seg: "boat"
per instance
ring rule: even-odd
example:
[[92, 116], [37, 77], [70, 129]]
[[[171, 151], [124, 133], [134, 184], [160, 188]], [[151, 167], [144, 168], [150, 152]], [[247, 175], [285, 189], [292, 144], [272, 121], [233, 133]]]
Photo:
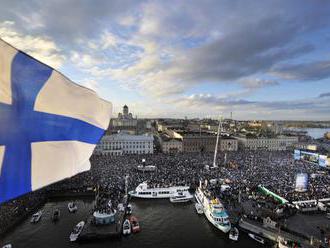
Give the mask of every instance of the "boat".
[[86, 222], [82, 221], [80, 222], [76, 225], [71, 233], [69, 238], [71, 242], [73, 242], [77, 240], [84, 227], [85, 223]]
[[219, 199], [211, 194], [211, 193], [207, 188], [207, 183], [206, 181], [204, 185], [200, 180], [200, 184], [195, 193], [195, 197], [197, 201], [202, 207], [204, 215], [205, 215], [210, 223], [211, 223], [218, 229], [225, 233], [229, 232], [231, 228], [231, 224], [230, 223], [228, 214], [225, 208]]
[[234, 241], [238, 241], [239, 235], [239, 231], [236, 227], [232, 227], [229, 232], [229, 239], [230, 239]]
[[131, 225], [129, 220], [127, 219], [126, 218], [123, 224], [123, 235], [127, 235], [131, 234]]
[[77, 205], [73, 202], [69, 202], [68, 205], [68, 209], [70, 213], [73, 213], [77, 211]]
[[33, 214], [31, 219], [30, 222], [32, 223], [36, 223], [40, 221], [42, 215], [42, 211], [38, 211], [37, 213]]
[[179, 192], [175, 193], [171, 198], [170, 196], [170, 202], [175, 203], [182, 203], [191, 201], [193, 199], [193, 195], [190, 194], [189, 191], [185, 191], [183, 192]]
[[52, 216], [52, 221], [55, 222], [59, 220], [60, 214], [60, 210], [59, 209], [55, 209]]
[[258, 242], [262, 244], [265, 244], [265, 239], [257, 235], [252, 233], [248, 233], [248, 236]]
[[131, 216], [129, 220], [131, 224], [132, 232], [135, 233], [136, 233], [141, 231], [140, 226], [138, 220], [135, 216]]
[[146, 181], [138, 185], [134, 191], [130, 191], [129, 194], [132, 197], [150, 199], [160, 199], [169, 198], [175, 195], [176, 193], [181, 192], [186, 192], [189, 190], [189, 186], [173, 186], [153, 187], [149, 187]]
[[132, 213], [132, 205], [130, 204], [128, 204], [126, 208], [126, 213], [127, 215], [131, 215]]
[[7, 244], [3, 246], [1, 247], [3, 248], [12, 248], [12, 245], [11, 244]]
[[198, 214], [203, 214], [204, 212], [203, 213], [203, 208], [201, 204], [197, 203], [195, 203], [195, 208]]

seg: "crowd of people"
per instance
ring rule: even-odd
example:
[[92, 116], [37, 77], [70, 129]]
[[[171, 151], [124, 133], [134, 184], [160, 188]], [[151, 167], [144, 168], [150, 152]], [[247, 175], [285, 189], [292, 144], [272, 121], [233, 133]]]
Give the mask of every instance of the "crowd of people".
[[[128, 190], [134, 190], [139, 183], [147, 181], [149, 186], [180, 185], [188, 185], [192, 188], [196, 187], [201, 179], [215, 179], [230, 186], [232, 195], [237, 198], [238, 192], [248, 193], [259, 185], [263, 186], [289, 201], [316, 199], [326, 198], [330, 196], [330, 177], [328, 173], [321, 170], [319, 166], [307, 162], [294, 160], [292, 152], [286, 151], [277, 152], [265, 151], [254, 151], [242, 150], [234, 152], [220, 153], [217, 160], [218, 168], [212, 168], [213, 158], [213, 153], [193, 153], [133, 155], [117, 156], [93, 155], [90, 160], [92, 165], [90, 170], [50, 186], [37, 195], [31, 193], [21, 199], [4, 204], [0, 208], [0, 228], [5, 228], [12, 215], [7, 213], [15, 210], [19, 214], [26, 208], [33, 206], [34, 198], [38, 202], [50, 194], [55, 192], [59, 193], [67, 191], [76, 192], [83, 192], [101, 187], [103, 192], [107, 192], [107, 197], [112, 201], [112, 206], [117, 207], [125, 193], [125, 178], [128, 178]], [[309, 184], [306, 192], [295, 192], [295, 182], [297, 173], [306, 173], [314, 176], [309, 178]], [[141, 164], [157, 166], [155, 171], [142, 172], [136, 168]], [[142, 164], [142, 159], [146, 160]]]

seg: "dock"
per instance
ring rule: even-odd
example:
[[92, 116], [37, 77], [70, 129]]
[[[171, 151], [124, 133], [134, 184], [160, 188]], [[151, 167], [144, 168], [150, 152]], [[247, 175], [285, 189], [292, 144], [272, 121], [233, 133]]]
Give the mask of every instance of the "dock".
[[300, 243], [302, 247], [309, 248], [315, 247], [316, 243], [321, 242], [317, 240], [312, 240], [308, 239], [302, 235], [300, 235], [297, 233], [290, 232], [284, 231], [278, 228], [273, 228], [266, 226], [254, 221], [241, 219], [239, 222], [239, 227], [244, 231], [253, 233], [263, 237], [276, 243], [277, 242], [279, 237], [286, 238], [284, 239], [295, 241]]
[[123, 199], [123, 206], [124, 204], [125, 211], [117, 211], [115, 215], [115, 219], [114, 223], [109, 224], [105, 225], [97, 225], [94, 223], [94, 219], [93, 215], [90, 215], [87, 219], [85, 226], [80, 235], [78, 241], [88, 241], [106, 239], [117, 239], [121, 237], [122, 226], [125, 216], [126, 209], [128, 201], [128, 197], [126, 195]]

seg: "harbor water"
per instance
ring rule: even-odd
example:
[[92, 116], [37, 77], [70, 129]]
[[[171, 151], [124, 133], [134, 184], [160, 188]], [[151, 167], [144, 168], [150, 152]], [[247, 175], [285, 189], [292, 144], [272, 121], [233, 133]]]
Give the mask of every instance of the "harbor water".
[[[78, 210], [76, 213], [69, 213], [67, 209], [68, 200], [61, 200], [49, 202], [42, 208], [43, 214], [40, 222], [36, 224], [31, 224], [29, 219], [24, 221], [5, 236], [1, 237], [0, 248], [3, 244], [12, 243], [13, 247], [32, 248], [40, 247], [44, 248], [71, 247], [96, 248], [97, 247], [114, 247], [121, 248], [142, 247], [146, 248], [151, 247], [165, 248], [180, 247], [229, 247], [248, 248], [263, 247], [251, 239], [245, 234], [241, 232], [238, 242], [234, 242], [228, 239], [228, 234], [224, 234], [212, 226], [203, 215], [197, 214], [193, 203], [174, 204], [166, 200], [135, 200], [131, 201], [133, 208], [133, 214], [139, 219], [142, 231], [139, 233], [124, 237], [118, 240], [107, 240], [84, 243], [70, 243], [68, 238], [74, 226], [81, 220], [85, 220], [90, 213], [93, 206], [93, 200], [77, 200]], [[59, 208], [61, 212], [60, 220], [56, 223], [51, 222], [51, 214], [55, 208]]]
[[296, 130], [307, 131], [308, 135], [315, 139], [323, 138], [325, 133], [328, 132], [330, 132], [330, 128], [300, 128]]

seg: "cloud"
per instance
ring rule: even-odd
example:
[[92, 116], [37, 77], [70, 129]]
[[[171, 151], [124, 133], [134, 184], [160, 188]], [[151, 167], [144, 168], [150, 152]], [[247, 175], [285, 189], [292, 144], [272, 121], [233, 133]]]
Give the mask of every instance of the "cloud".
[[318, 96], [321, 98], [326, 97], [330, 97], [330, 92], [326, 92], [328, 93], [323, 93]]
[[[327, 49], [326, 36], [328, 32], [330, 19], [328, 12], [330, 2], [294, 0], [290, 1], [280, 0], [259, 1], [245, 0], [209, 0], [202, 3], [198, 0], [184, 1], [140, 1], [128, 0], [100, 1], [96, 2], [72, 0], [34, 0], [25, 5], [13, 0], [3, 0], [0, 9], [0, 23], [10, 20], [2, 28], [11, 40], [34, 54], [58, 66], [62, 65], [77, 78], [83, 78], [87, 75], [92, 81], [83, 83], [92, 87], [122, 89], [119, 94], [135, 94], [133, 98], [141, 96], [150, 102], [157, 102], [170, 108], [166, 103], [171, 101], [175, 102], [172, 114], [197, 113], [206, 113], [210, 106], [223, 109], [233, 108], [237, 111], [242, 108], [242, 115], [253, 112], [255, 116], [287, 111], [291, 105], [301, 116], [305, 115], [302, 105], [309, 111], [309, 103], [314, 107], [319, 106], [321, 110], [327, 112], [323, 106], [325, 101], [311, 100], [299, 102], [284, 101], [260, 102], [244, 99], [258, 99], [259, 89], [271, 87], [281, 91], [288, 82], [282, 78], [302, 81], [301, 87], [317, 80], [329, 78], [329, 63], [326, 59], [319, 61], [319, 54]], [[237, 91], [227, 95], [192, 94], [192, 92], [210, 92], [210, 87], [216, 92], [233, 88]], [[185, 108], [176, 107], [185, 102]], [[160, 111], [170, 113], [162, 107]], [[307, 63], [300, 61], [317, 61]]]
[[251, 89], [256, 89], [266, 87], [279, 85], [279, 82], [275, 80], [271, 80], [256, 78], [248, 78], [240, 80], [240, 83], [245, 87]]
[[280, 65], [274, 68], [273, 73], [276, 75], [285, 79], [293, 80], [308, 81], [316, 81], [325, 79], [330, 77], [330, 60], [322, 60], [324, 61], [319, 61], [307, 63], [291, 64]]
[[[172, 47], [168, 44], [159, 43], [158, 50], [151, 54], [143, 54], [140, 60], [126, 70], [116, 71], [115, 77], [126, 81], [130, 80], [134, 87], [157, 97], [184, 93], [188, 89], [206, 82], [212, 82], [220, 84], [238, 83], [248, 88], [259, 88], [278, 84], [277, 80], [249, 79], [257, 74], [270, 72], [271, 68], [282, 62], [313, 52], [315, 48], [312, 44], [301, 42], [294, 43], [299, 36], [317, 26], [316, 22], [311, 21], [302, 27], [302, 16], [296, 20], [291, 16], [282, 16], [276, 12], [266, 11], [269, 15], [263, 15], [259, 18], [254, 19], [255, 15], [250, 16], [243, 22], [234, 23], [232, 29], [227, 29], [217, 32], [209, 28], [217, 35], [193, 48]], [[197, 9], [183, 11], [183, 17], [187, 11], [191, 14], [185, 21], [192, 23], [192, 28], [185, 29], [178, 22], [180, 18], [176, 11], [155, 12], [163, 6], [152, 4], [145, 7], [138, 36], [150, 39], [158, 39], [171, 40], [175, 33], [182, 33], [184, 37], [191, 35], [205, 34], [196, 26], [194, 17], [191, 13]], [[171, 52], [167, 60], [162, 60], [160, 55], [165, 45]], [[307, 11], [302, 11], [305, 17], [313, 14]], [[239, 12], [235, 14], [235, 22], [238, 16]], [[225, 25], [221, 21], [219, 26]], [[166, 30], [170, 27], [172, 31]]]
[[321, 119], [327, 119], [330, 113], [330, 102], [322, 100], [318, 97], [314, 98], [308, 98], [299, 100], [285, 101], [253, 101], [244, 99], [236, 98], [230, 95], [226, 96], [217, 96], [210, 94], [194, 94], [173, 100], [172, 103], [179, 107], [190, 108], [201, 111], [200, 114], [204, 111], [210, 110], [219, 111], [223, 113], [234, 111], [242, 116], [248, 116], [252, 113], [259, 113], [259, 118], [263, 118], [270, 114], [275, 114], [270, 116], [271, 119], [275, 119], [279, 117], [279, 115], [287, 115], [286, 120], [290, 115], [290, 117], [306, 119], [310, 118], [313, 119], [317, 113]]
[[72, 51], [70, 55], [70, 59], [74, 64], [80, 68], [85, 69], [92, 68], [102, 63], [103, 63], [103, 61], [101, 57], [95, 55], [87, 54], [82, 53], [84, 52], [76, 51]]
[[56, 44], [53, 40], [46, 36], [40, 36], [24, 35], [16, 31], [15, 27], [15, 23], [7, 21], [0, 23], [0, 38], [14, 46], [18, 49], [23, 51], [34, 57], [39, 60], [57, 69], [64, 63], [65, 57], [62, 53], [60, 48]]

